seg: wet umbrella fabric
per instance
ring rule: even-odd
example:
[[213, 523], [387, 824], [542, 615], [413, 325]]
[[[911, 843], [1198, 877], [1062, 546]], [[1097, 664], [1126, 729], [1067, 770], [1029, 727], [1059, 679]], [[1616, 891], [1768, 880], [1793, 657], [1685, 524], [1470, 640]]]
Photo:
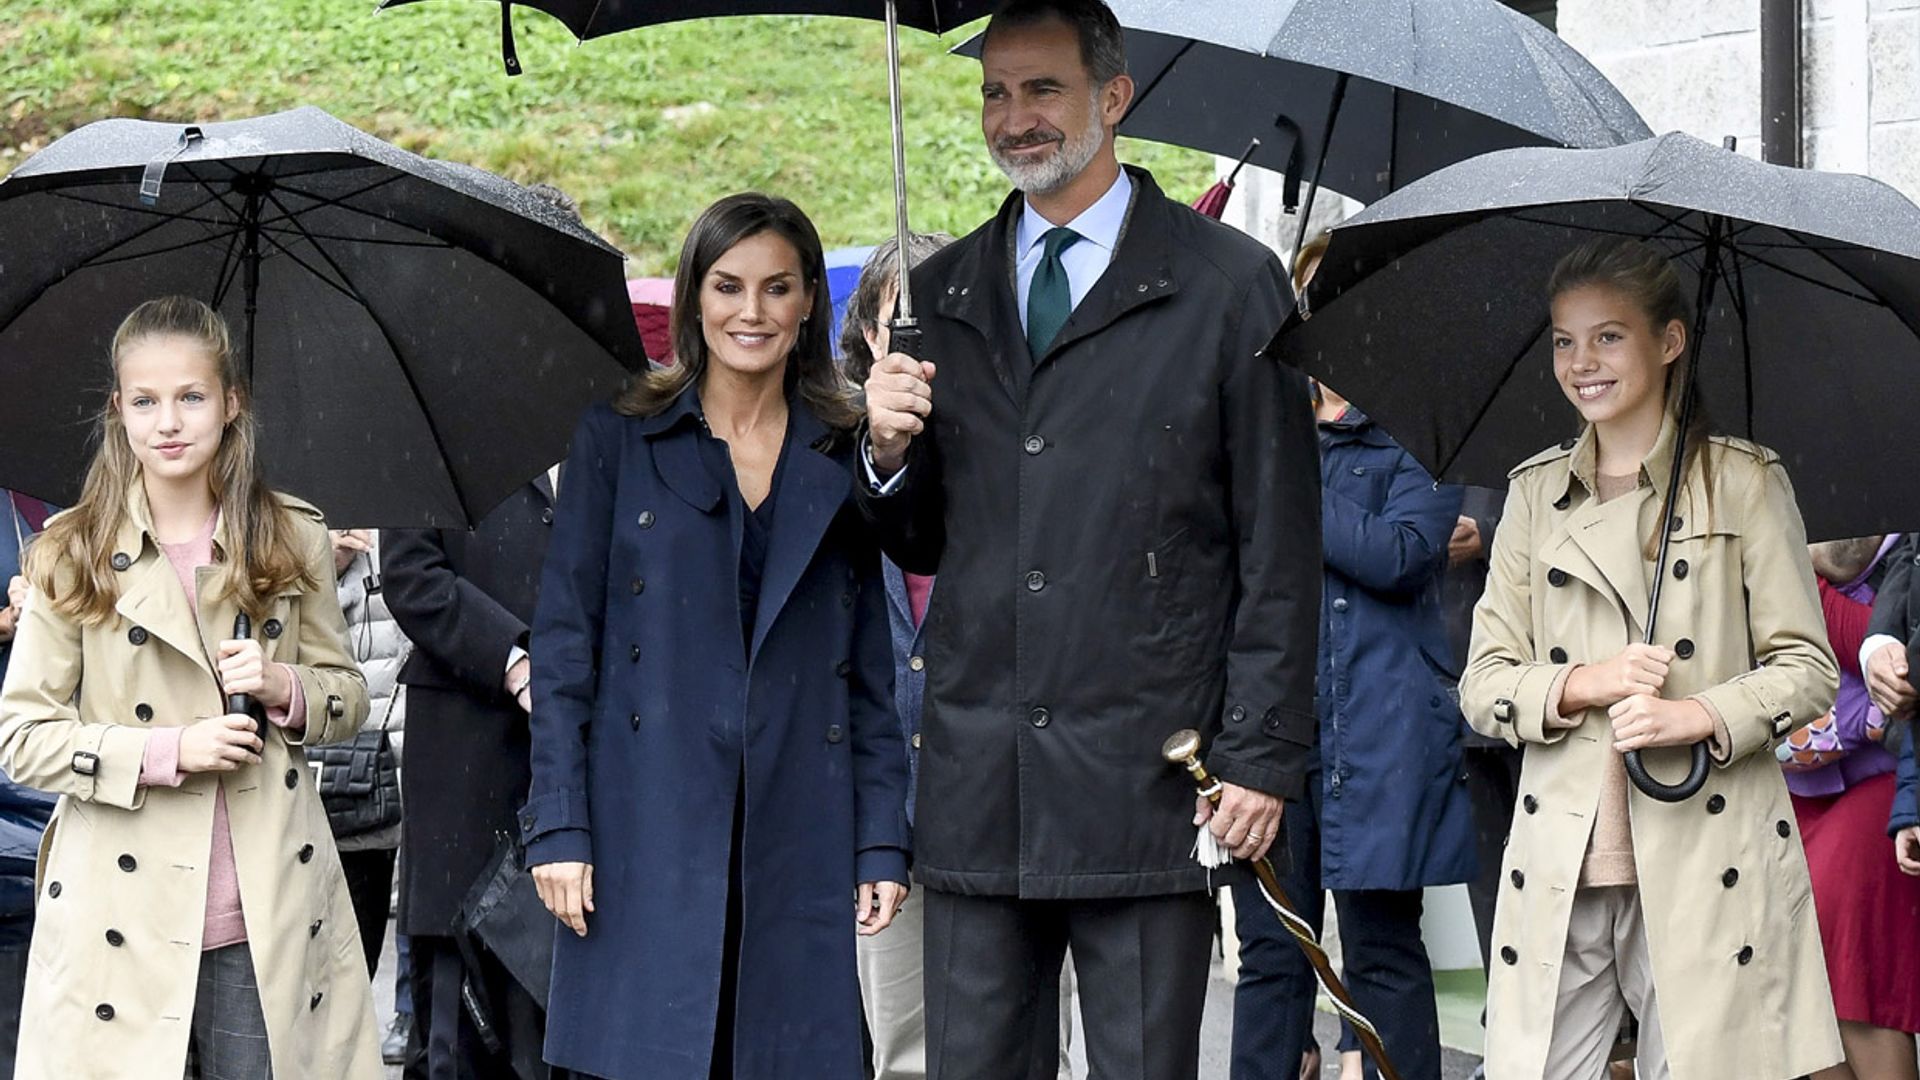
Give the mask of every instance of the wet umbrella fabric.
[[89, 125], [59, 140], [0, 183], [0, 234], [8, 237], [0, 281], [0, 399], [15, 404], [0, 435], [0, 485], [68, 504], [76, 497], [94, 417], [103, 402], [109, 341], [120, 320], [142, 300], [174, 292], [208, 300], [226, 315], [243, 362], [249, 353], [268, 482], [316, 503], [336, 522], [355, 525], [464, 527], [564, 454], [570, 427], [586, 404], [612, 394], [646, 360], [625, 299], [621, 255], [572, 218], [509, 182], [473, 168], [424, 159], [379, 141], [311, 107], [259, 118], [191, 127], [118, 118]]
[[1650, 240], [1673, 257], [1692, 298], [1706, 270], [1717, 279], [1698, 339], [1700, 400], [1718, 431], [1764, 443], [1785, 459], [1812, 539], [1844, 538], [1909, 528], [1920, 518], [1920, 502], [1897, 487], [1863, 482], [1864, 469], [1892, 477], [1920, 474], [1920, 447], [1911, 439], [1912, 407], [1920, 389], [1920, 210], [1894, 189], [1869, 178], [1765, 165], [1683, 134], [1602, 150], [1519, 149], [1492, 154], [1449, 168], [1382, 200], [1335, 229], [1330, 249], [1306, 295], [1310, 321], [1294, 315], [1269, 350], [1350, 397], [1439, 478], [1499, 488], [1515, 463], [1578, 432], [1578, 420], [1552, 375], [1545, 288], [1551, 268], [1572, 246], [1602, 234]]

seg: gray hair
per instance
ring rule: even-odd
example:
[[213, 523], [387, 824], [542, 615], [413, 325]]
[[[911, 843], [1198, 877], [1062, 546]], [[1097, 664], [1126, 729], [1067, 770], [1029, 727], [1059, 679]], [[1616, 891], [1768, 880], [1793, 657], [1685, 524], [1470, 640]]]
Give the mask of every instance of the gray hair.
[[1103, 0], [1009, 0], [996, 11], [985, 34], [990, 38], [995, 28], [1006, 26], [1029, 26], [1050, 20], [1063, 22], [1077, 31], [1083, 64], [1097, 89], [1128, 72], [1124, 33], [1118, 19]]
[[[846, 375], [856, 386], [863, 384], [874, 359], [866, 342], [866, 333], [877, 329], [880, 310], [888, 291], [897, 286], [900, 270], [897, 239], [889, 239], [872, 251], [864, 263], [856, 289], [848, 303], [839, 344]], [[951, 235], [941, 232], [927, 234], [910, 232], [907, 241], [909, 265], [917, 265], [955, 240]]]

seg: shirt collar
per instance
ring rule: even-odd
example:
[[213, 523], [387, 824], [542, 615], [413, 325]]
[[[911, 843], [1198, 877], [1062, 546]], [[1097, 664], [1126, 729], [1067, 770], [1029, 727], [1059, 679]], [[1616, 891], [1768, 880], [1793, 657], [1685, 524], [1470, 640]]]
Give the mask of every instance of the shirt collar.
[[[1098, 245], [1111, 257], [1116, 248], [1132, 196], [1133, 183], [1125, 168], [1121, 168], [1114, 182], [1103, 196], [1066, 225], [1084, 240]], [[1023, 199], [1023, 208], [1016, 236], [1017, 249], [1022, 259], [1040, 242], [1045, 233], [1055, 226], [1035, 210], [1030, 201]]]

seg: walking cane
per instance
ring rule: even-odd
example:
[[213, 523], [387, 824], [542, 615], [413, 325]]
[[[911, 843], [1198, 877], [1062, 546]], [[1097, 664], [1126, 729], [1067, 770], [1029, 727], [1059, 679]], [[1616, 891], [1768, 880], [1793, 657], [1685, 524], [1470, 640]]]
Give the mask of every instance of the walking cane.
[[[1376, 1028], [1359, 1010], [1349, 991], [1335, 972], [1311, 925], [1299, 915], [1286, 895], [1271, 862], [1264, 856], [1251, 862], [1261, 892], [1283, 925], [1306, 955], [1339, 1013], [1355, 1031], [1366, 1054], [1370, 1056], [1384, 1080], [1401, 1080], [1386, 1051]], [[1218, 808], [1222, 786], [1199, 761], [1200, 735], [1194, 729], [1183, 729], [1170, 736], [1163, 745], [1162, 754], [1168, 762], [1183, 767], [1192, 775], [1200, 795]]]

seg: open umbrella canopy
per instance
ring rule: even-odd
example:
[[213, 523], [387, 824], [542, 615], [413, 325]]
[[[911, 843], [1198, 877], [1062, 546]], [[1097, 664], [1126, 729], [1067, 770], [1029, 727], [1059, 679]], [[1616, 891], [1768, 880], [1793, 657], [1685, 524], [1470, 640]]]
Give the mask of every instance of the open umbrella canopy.
[[570, 216], [513, 183], [470, 167], [423, 159], [366, 135], [314, 108], [304, 108], [256, 119], [194, 126], [119, 119], [88, 125], [60, 139], [0, 183], [0, 236], [7, 237], [0, 280], [0, 398], [12, 406], [0, 436], [0, 485], [69, 505], [77, 495], [93, 426], [110, 381], [106, 360], [113, 331], [133, 306], [158, 295], [183, 294], [209, 301], [226, 316], [243, 359], [248, 357], [268, 481], [315, 503], [341, 525], [464, 527], [564, 454], [570, 426], [587, 404], [611, 394], [646, 361], [625, 297], [622, 255]]
[[[643, 26], [701, 18], [740, 15], [840, 15], [878, 20], [885, 18], [886, 0], [511, 0], [514, 5], [543, 12], [561, 21], [578, 39], [585, 40]], [[897, 0], [899, 23], [938, 35], [992, 12], [998, 0]], [[399, 6], [419, 0], [383, 0], [382, 8]]]
[[1905, 476], [1920, 473], [1920, 448], [1909, 435], [1913, 402], [1920, 399], [1920, 210], [1892, 188], [1869, 178], [1767, 165], [1680, 133], [1601, 150], [1515, 149], [1455, 165], [1389, 196], [1338, 227], [1305, 301], [1268, 350], [1356, 402], [1439, 478], [1503, 488], [1507, 471], [1521, 460], [1578, 432], [1579, 420], [1552, 375], [1546, 283], [1552, 267], [1573, 246], [1599, 235], [1648, 239], [1673, 257], [1692, 295], [1707, 295], [1695, 338], [1699, 397], [1715, 430], [1765, 444], [1783, 455], [1812, 538], [1842, 538], [1911, 528], [1920, 523], [1920, 501], [1901, 486], [1862, 482], [1863, 475]]

